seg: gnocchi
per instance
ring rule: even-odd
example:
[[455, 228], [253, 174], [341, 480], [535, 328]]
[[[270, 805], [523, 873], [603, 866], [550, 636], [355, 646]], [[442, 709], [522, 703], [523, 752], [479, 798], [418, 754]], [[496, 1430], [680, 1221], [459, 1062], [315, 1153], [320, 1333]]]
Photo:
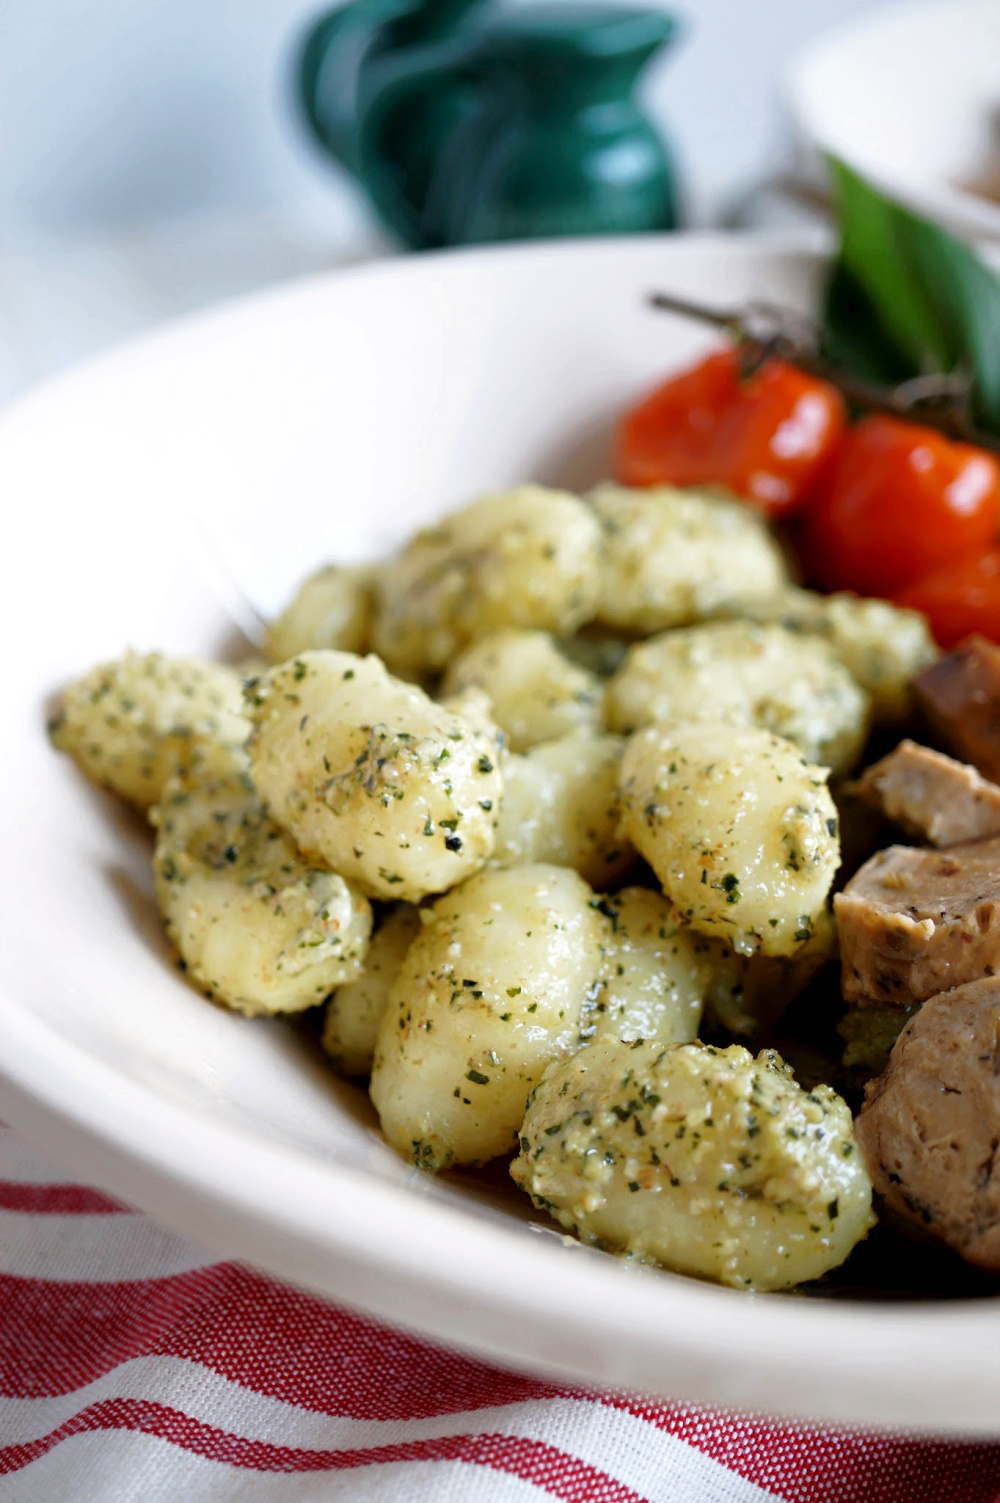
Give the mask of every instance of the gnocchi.
[[838, 952], [837, 934], [832, 912], [825, 907], [812, 920], [810, 937], [789, 957], [774, 957], [762, 954], [743, 955], [735, 952], [725, 941], [705, 940], [711, 949], [710, 972], [705, 996], [706, 1010], [713, 1020], [738, 1037], [751, 1037], [773, 1026], [796, 998], [804, 991], [823, 968], [836, 960]]
[[680, 922], [676, 910], [659, 893], [633, 886], [601, 899], [600, 909], [610, 919], [612, 934], [606, 946], [605, 975], [589, 1016], [591, 1037], [611, 1036], [628, 1041], [640, 1038], [669, 1044], [692, 1041], [697, 1037], [712, 958], [710, 942]]
[[407, 902], [393, 906], [374, 931], [360, 977], [337, 988], [327, 1002], [322, 1037], [323, 1046], [340, 1072], [350, 1077], [364, 1077], [370, 1073], [378, 1028], [392, 988], [409, 946], [421, 931], [420, 910]]
[[154, 862], [157, 895], [167, 929], [192, 979], [216, 1000], [247, 1014], [289, 1012], [315, 1006], [335, 987], [360, 976], [372, 925], [371, 905], [357, 889], [334, 872], [308, 863], [265, 813], [246, 771], [236, 762], [227, 774], [195, 768], [171, 778], [153, 815], [157, 833]]
[[802, 1091], [778, 1056], [767, 1051], [755, 1059], [745, 1048], [619, 1040], [609, 1035], [549, 1067], [533, 1094], [520, 1132], [520, 1153], [510, 1172], [537, 1204], [588, 1243], [744, 1289], [775, 1290], [816, 1278], [842, 1261], [873, 1224], [871, 1183], [856, 1144], [849, 1107], [827, 1086]]
[[380, 571], [373, 647], [394, 672], [413, 677], [440, 671], [467, 643], [509, 626], [569, 635], [595, 614], [599, 588], [598, 527], [589, 509], [574, 495], [536, 485], [527, 485], [483, 498], [445, 518], [438, 526], [424, 531]]
[[758, 726], [795, 743], [807, 758], [842, 774], [851, 770], [859, 759], [868, 731], [869, 700], [828, 644], [816, 637], [798, 636], [779, 625], [737, 621], [710, 623], [665, 633], [633, 646], [607, 689], [609, 727], [624, 734], [655, 722], [726, 719], [736, 725]]
[[856, 682], [869, 696], [875, 721], [889, 727], [904, 722], [912, 711], [911, 680], [919, 671], [937, 658], [938, 652], [924, 615], [883, 600], [863, 598], [844, 592], [824, 596], [810, 590], [789, 589], [768, 600], [746, 604], [739, 614], [758, 620], [780, 622], [788, 631], [817, 636], [827, 641]]
[[618, 785], [624, 739], [610, 736], [577, 735], [546, 743], [522, 755], [512, 754], [503, 757], [504, 790], [498, 819], [493, 861], [501, 867], [541, 861], [572, 867], [594, 886], [603, 889], [620, 880], [637, 861], [636, 851], [620, 833], [621, 807]]
[[839, 863], [836, 810], [826, 785], [827, 770], [809, 763], [792, 744], [757, 728], [736, 727], [722, 722], [686, 722], [670, 727], [653, 726], [631, 737], [622, 762], [623, 830], [653, 868], [666, 893], [697, 930], [726, 939], [741, 954], [792, 955], [812, 937]]
[[591, 492], [588, 498], [601, 529], [601, 565], [598, 619], [610, 627], [644, 635], [695, 622], [725, 607], [735, 613], [745, 603], [772, 598], [788, 580], [782, 552], [762, 521], [749, 509], [721, 495], [663, 487], [631, 489], [606, 482]]
[[598, 678], [562, 655], [552, 637], [546, 632], [508, 629], [479, 640], [453, 660], [442, 683], [443, 693], [454, 694], [474, 687], [483, 690], [489, 698], [495, 720], [505, 734], [509, 747], [516, 752], [581, 731], [601, 730], [604, 689]]
[[73, 756], [84, 773], [95, 783], [107, 787], [143, 811], [155, 804], [169, 778], [188, 760], [191, 739], [206, 738], [234, 748], [244, 744], [251, 728], [244, 714], [242, 678], [231, 667], [187, 658], [173, 658], [157, 652], [142, 654], [130, 651], [121, 659], [96, 667], [63, 693], [58, 713], [50, 725], [52, 744]]
[[422, 916], [423, 926], [400, 967], [379, 1027], [370, 1090], [387, 1140], [420, 1168], [438, 1170], [453, 1164], [480, 1164], [514, 1149], [529, 1093], [548, 1063], [569, 1053], [578, 1044], [583, 1011], [597, 984], [608, 921], [594, 906], [592, 890], [575, 872], [563, 867], [538, 864], [478, 874], [436, 902]]
[[305, 854], [356, 882], [369, 897], [416, 902], [429, 893], [445, 891], [482, 866], [493, 851], [502, 783], [496, 739], [471, 720], [433, 702], [420, 688], [392, 678], [378, 659], [322, 650], [300, 655], [251, 685], [250, 695], [254, 728], [250, 743], [253, 778], [273, 817]]
[[265, 649], [268, 664], [279, 664], [310, 649], [333, 649], [359, 654], [367, 653], [370, 645], [374, 592], [374, 572], [368, 568], [327, 565], [304, 580], [282, 614], [268, 625]]

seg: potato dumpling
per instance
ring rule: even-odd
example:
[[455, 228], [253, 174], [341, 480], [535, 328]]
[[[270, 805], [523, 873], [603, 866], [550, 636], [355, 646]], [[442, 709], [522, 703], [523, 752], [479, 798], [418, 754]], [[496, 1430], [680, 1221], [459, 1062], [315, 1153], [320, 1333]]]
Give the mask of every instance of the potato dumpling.
[[549, 1068], [532, 1097], [520, 1135], [521, 1153], [510, 1169], [515, 1181], [566, 1228], [603, 1249], [737, 1287], [774, 1290], [815, 1278], [841, 1263], [873, 1224], [871, 1184], [854, 1139], [851, 1115], [846, 1103], [825, 1085], [805, 1093], [776, 1054], [767, 1051], [755, 1058], [739, 1045], [723, 1049], [697, 1044], [624, 1043], [608, 1036]]
[[265, 652], [268, 663], [276, 664], [309, 650], [333, 649], [362, 654], [369, 649], [374, 598], [374, 574], [370, 568], [326, 565], [305, 579], [281, 615], [268, 626]]
[[633, 646], [607, 689], [607, 717], [610, 728], [625, 734], [654, 722], [671, 723], [686, 720], [727, 720], [737, 725], [756, 725], [794, 742], [808, 758], [843, 774], [857, 764], [868, 730], [869, 701], [830, 646], [819, 638], [797, 635], [776, 624], [721, 620], [666, 633]]
[[653, 868], [666, 893], [696, 930], [728, 939], [733, 948], [743, 954], [791, 955], [810, 939], [839, 863], [836, 810], [826, 785], [827, 770], [808, 763], [791, 743], [758, 729], [713, 722], [688, 722], [669, 727], [652, 726], [629, 739], [622, 761], [623, 830]]
[[710, 951], [706, 957], [708, 976], [705, 995], [706, 1012], [733, 1034], [750, 1037], [772, 1026], [825, 966], [836, 960], [838, 951], [836, 928], [832, 912], [825, 908], [813, 917], [811, 937], [791, 956], [741, 955], [732, 950], [727, 941], [703, 939]]
[[572, 494], [535, 485], [523, 485], [515, 489], [484, 497], [445, 518], [438, 526], [418, 533], [399, 555], [380, 571], [374, 647], [394, 671], [411, 676], [439, 671], [469, 642], [508, 626], [569, 634], [595, 614], [598, 590], [598, 528], [588, 507]]
[[621, 806], [618, 787], [623, 738], [582, 734], [539, 745], [523, 755], [507, 754], [503, 757], [504, 790], [497, 826], [494, 865], [510, 866], [539, 861], [572, 867], [597, 889], [615, 885], [636, 862], [636, 852], [620, 833]]
[[603, 983], [587, 1018], [593, 1037], [610, 1035], [629, 1041], [639, 1038], [673, 1044], [696, 1039], [711, 960], [711, 944], [705, 937], [679, 923], [675, 908], [661, 895], [645, 888], [631, 887], [600, 899], [600, 910], [611, 920], [612, 936], [607, 945]]
[[569, 869], [539, 864], [476, 875], [423, 912], [424, 928], [410, 947], [398, 973], [379, 1030], [369, 1090], [389, 1143], [425, 1170], [439, 1170], [451, 1164], [478, 1164], [513, 1150], [529, 1092], [548, 1063], [577, 1047], [584, 1001], [592, 994], [602, 964], [601, 946], [609, 921], [596, 910], [589, 885]]
[[760, 518], [749, 508], [717, 494], [660, 487], [636, 490], [605, 482], [587, 497], [602, 530], [599, 620], [610, 626], [645, 635], [694, 622], [724, 607], [732, 608], [744, 602], [773, 596], [788, 579], [781, 551]]
[[825, 616], [822, 633], [855, 679], [870, 695], [875, 719], [882, 724], [899, 724], [909, 716], [913, 707], [910, 682], [923, 667], [936, 660], [939, 654], [925, 617], [919, 612], [905, 609], [880, 600], [859, 598], [850, 594], [837, 594], [825, 598]]
[[153, 817], [158, 830], [154, 861], [157, 897], [170, 934], [192, 979], [219, 1001], [246, 1014], [289, 1012], [316, 1006], [331, 989], [360, 975], [372, 925], [372, 911], [366, 898], [336, 873], [310, 865], [265, 813], [248, 775], [237, 765], [226, 777], [200, 771], [183, 772], [169, 782]]
[[912, 711], [911, 679], [939, 655], [926, 618], [919, 612], [905, 609], [882, 600], [860, 597], [847, 592], [824, 595], [802, 589], [787, 589], [769, 600], [753, 603], [738, 613], [759, 620], [778, 621], [790, 631], [824, 638], [859, 685], [870, 695], [874, 720], [890, 726], [905, 721]]
[[166, 782], [188, 759], [191, 738], [212, 739], [227, 747], [243, 745], [251, 728], [243, 712], [242, 679], [236, 671], [222, 665], [153, 652], [145, 655], [130, 651], [117, 661], [97, 666], [63, 693], [59, 712], [49, 727], [54, 746], [71, 754], [89, 779], [114, 791], [142, 810], [156, 803]]
[[337, 1069], [346, 1076], [363, 1077], [370, 1073], [379, 1023], [388, 1001], [390, 991], [409, 946], [421, 930], [420, 910], [412, 904], [402, 903], [392, 906], [375, 930], [365, 958], [363, 972], [359, 979], [338, 988], [328, 1000], [321, 1042]]
[[473, 721], [433, 702], [420, 688], [392, 678], [377, 658], [321, 650], [303, 654], [276, 668], [248, 689], [255, 727], [250, 744], [253, 778], [271, 813], [311, 861], [327, 865], [358, 884], [370, 896], [416, 902], [428, 893], [444, 891], [479, 868], [493, 851], [495, 814], [503, 791], [496, 740]]
[[598, 677], [565, 658], [549, 633], [538, 631], [508, 629], [478, 640], [451, 662], [442, 686], [444, 693], [457, 693], [475, 686], [488, 695], [496, 722], [505, 733], [508, 745], [516, 752], [580, 731], [601, 729], [604, 689]]

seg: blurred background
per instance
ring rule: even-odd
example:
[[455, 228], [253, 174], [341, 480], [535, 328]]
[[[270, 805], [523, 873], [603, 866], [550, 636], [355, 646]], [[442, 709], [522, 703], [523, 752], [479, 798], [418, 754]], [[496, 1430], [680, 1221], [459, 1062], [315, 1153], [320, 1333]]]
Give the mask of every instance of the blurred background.
[[[291, 72], [298, 39], [322, 6], [313, 0], [2, 0], [0, 24], [0, 401], [57, 368], [167, 317], [282, 278], [391, 250], [354, 184], [309, 142], [294, 103]], [[792, 54], [814, 36], [877, 7], [875, 0], [683, 0], [673, 10], [684, 27], [678, 44], [656, 60], [642, 87], [648, 111], [675, 147], [687, 223], [766, 222], [771, 211], [755, 187], [789, 160], [789, 140], [778, 84]]]

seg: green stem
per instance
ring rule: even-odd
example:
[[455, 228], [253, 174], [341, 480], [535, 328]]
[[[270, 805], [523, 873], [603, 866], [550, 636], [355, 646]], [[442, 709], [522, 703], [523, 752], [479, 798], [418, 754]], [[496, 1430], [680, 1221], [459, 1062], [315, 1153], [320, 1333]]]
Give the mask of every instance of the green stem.
[[718, 309], [663, 293], [653, 293], [649, 299], [651, 307], [713, 324], [731, 336], [746, 354], [744, 369], [749, 374], [768, 358], [778, 357], [835, 386], [853, 407], [894, 415], [931, 428], [1000, 455], [1000, 440], [976, 428], [967, 417], [967, 384], [956, 375], [923, 376], [895, 387], [882, 387], [856, 376], [822, 355], [820, 331], [809, 319], [789, 309], [763, 302], [740, 309]]

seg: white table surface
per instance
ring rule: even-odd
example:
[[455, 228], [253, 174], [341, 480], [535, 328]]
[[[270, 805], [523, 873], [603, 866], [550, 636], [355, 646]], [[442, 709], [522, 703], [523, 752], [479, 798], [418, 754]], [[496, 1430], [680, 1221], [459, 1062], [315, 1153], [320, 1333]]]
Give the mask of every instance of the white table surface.
[[[318, 218], [280, 210], [267, 213], [196, 215], [105, 234], [51, 234], [0, 247], [0, 406], [57, 371], [137, 336], [161, 322], [280, 281], [399, 252], [361, 212]], [[816, 231], [817, 214], [777, 190], [749, 184], [745, 195], [732, 201], [725, 226]]]
[[101, 237], [64, 235], [42, 238], [0, 251], [0, 404], [61, 369], [138, 335], [162, 321], [276, 282], [393, 251], [365, 222], [348, 222], [340, 233], [324, 225], [275, 213], [247, 217], [201, 216]]

